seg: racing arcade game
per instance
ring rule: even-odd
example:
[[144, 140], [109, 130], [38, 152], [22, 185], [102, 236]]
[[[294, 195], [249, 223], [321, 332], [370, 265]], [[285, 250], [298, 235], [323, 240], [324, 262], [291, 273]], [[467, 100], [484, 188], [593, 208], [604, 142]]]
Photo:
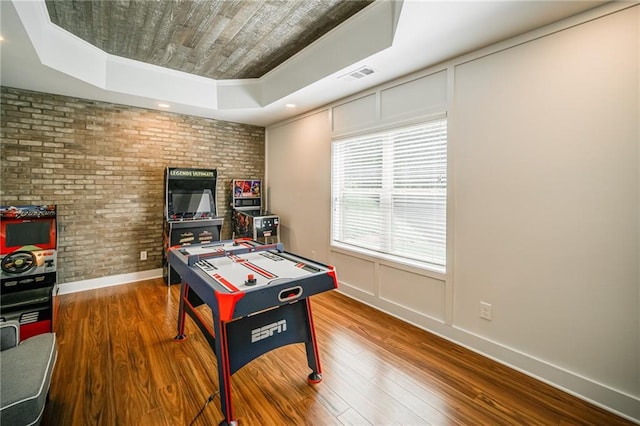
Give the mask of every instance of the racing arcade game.
[[0, 321], [17, 320], [20, 324], [20, 341], [36, 335], [53, 331], [54, 321], [54, 299], [57, 276], [57, 218], [56, 205], [40, 205], [36, 206], [0, 206]]

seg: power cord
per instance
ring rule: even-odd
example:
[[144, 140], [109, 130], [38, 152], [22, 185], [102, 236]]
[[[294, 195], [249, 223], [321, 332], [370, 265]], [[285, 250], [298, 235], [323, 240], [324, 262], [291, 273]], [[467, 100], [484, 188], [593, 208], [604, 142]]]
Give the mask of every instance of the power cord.
[[204, 405], [200, 410], [198, 413], [189, 424], [189, 426], [192, 426], [200, 415], [201, 415], [207, 406], [215, 397], [220, 391], [221, 390], [217, 390], [217, 391], [210, 395]]

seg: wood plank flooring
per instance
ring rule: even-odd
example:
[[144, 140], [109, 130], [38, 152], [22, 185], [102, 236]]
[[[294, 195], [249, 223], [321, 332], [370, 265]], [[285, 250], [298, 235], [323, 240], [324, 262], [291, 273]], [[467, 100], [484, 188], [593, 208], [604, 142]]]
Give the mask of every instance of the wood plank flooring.
[[[234, 412], [241, 425], [628, 425], [632, 423], [433, 335], [375, 310], [336, 292], [313, 296], [312, 303], [324, 379], [319, 385], [307, 385], [308, 370], [303, 344], [296, 344], [277, 349], [253, 361], [232, 376]], [[60, 307], [56, 324], [59, 352], [42, 425], [189, 425], [211, 395], [218, 389], [215, 356], [191, 319], [187, 319], [187, 340], [175, 342], [179, 286], [166, 287], [159, 279], [59, 296]], [[217, 394], [193, 424], [216, 425], [223, 419]], [[200, 307], [203, 314], [209, 314], [207, 307]]]

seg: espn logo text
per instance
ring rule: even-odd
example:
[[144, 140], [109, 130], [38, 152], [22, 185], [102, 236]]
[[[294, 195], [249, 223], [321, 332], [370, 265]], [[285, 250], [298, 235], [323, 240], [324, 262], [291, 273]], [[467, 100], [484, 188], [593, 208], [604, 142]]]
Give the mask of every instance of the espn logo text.
[[275, 333], [281, 333], [287, 331], [287, 323], [285, 319], [266, 325], [262, 327], [251, 330], [251, 344], [267, 338], [271, 337]]

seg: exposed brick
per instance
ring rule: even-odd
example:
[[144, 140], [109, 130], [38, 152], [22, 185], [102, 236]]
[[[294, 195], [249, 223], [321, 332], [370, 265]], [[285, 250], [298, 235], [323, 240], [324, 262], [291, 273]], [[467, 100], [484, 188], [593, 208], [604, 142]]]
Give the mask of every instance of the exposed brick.
[[[0, 161], [0, 204], [57, 204], [59, 212], [59, 282], [63, 283], [162, 267], [163, 180], [165, 167], [217, 168], [218, 172], [217, 201], [220, 216], [225, 217], [222, 238], [230, 238], [230, 184], [232, 179], [261, 177], [264, 173], [264, 128], [260, 127], [49, 94], [2, 87], [0, 94], [0, 134], [2, 138]], [[138, 255], [141, 250], [147, 250], [149, 260], [141, 262]]]

